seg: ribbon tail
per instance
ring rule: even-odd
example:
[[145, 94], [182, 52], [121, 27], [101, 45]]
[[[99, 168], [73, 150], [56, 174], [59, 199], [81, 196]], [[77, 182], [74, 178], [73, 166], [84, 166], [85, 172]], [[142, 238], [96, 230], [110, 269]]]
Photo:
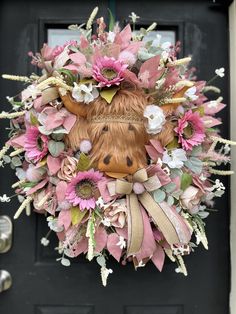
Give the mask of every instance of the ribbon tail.
[[137, 196], [133, 193], [129, 195], [127, 195], [128, 213], [128, 247], [127, 254], [128, 256], [133, 255], [139, 251], [141, 247], [143, 239], [144, 231], [143, 220], [141, 210]]
[[144, 207], [152, 218], [154, 222], [158, 227], [163, 234], [168, 243], [171, 245], [175, 244], [180, 242], [177, 231], [176, 230], [171, 221], [167, 216], [161, 206], [155, 202], [155, 201], [152, 197], [148, 192], [146, 192], [140, 195], [139, 196], [139, 200], [140, 202]]

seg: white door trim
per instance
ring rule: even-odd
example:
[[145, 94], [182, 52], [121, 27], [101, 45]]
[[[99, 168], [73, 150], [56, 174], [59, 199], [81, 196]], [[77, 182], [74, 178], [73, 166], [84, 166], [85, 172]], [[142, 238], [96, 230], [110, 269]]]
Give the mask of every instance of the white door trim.
[[[231, 125], [230, 132], [232, 140], [236, 140], [236, 84], [236, 0], [234, 0], [231, 4], [229, 8], [229, 22], [230, 56], [230, 115]], [[231, 260], [231, 281], [230, 304], [230, 314], [236, 314], [236, 251], [236, 192], [235, 194], [236, 186], [236, 174], [231, 176], [231, 203], [230, 236]], [[232, 169], [236, 170], [236, 151], [235, 147], [232, 147], [231, 155], [232, 161]]]

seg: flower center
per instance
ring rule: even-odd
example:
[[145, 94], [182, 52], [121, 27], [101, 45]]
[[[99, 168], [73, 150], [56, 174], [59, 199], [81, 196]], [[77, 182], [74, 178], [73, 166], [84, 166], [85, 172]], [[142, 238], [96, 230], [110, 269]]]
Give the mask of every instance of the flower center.
[[103, 68], [101, 72], [104, 77], [109, 80], [112, 80], [116, 78], [117, 76], [117, 72], [112, 68]]
[[93, 197], [94, 195], [94, 183], [88, 180], [83, 180], [77, 184], [76, 188], [76, 192], [77, 196], [78, 196], [83, 199], [89, 199]]
[[42, 139], [39, 135], [37, 138], [36, 144], [37, 142], [37, 147], [39, 151], [43, 151], [43, 144], [44, 144]]
[[185, 127], [183, 131], [183, 135], [185, 139], [189, 139], [193, 136], [194, 130], [194, 129], [191, 123], [187, 123], [187, 126]]

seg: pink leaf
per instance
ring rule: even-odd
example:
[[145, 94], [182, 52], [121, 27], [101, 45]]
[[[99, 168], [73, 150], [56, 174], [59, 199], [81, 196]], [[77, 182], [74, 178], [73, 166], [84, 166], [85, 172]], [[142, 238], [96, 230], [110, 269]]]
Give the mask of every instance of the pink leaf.
[[163, 248], [159, 245], [157, 244], [156, 250], [155, 251], [151, 259], [152, 259], [152, 261], [159, 271], [161, 272], [163, 268], [165, 258], [165, 254]]
[[58, 218], [58, 225], [60, 226], [64, 226], [64, 227], [66, 231], [69, 227], [71, 223], [71, 212], [68, 210], [64, 210], [60, 211]]
[[65, 181], [61, 181], [57, 184], [56, 189], [56, 194], [58, 202], [62, 202], [65, 198], [65, 195], [67, 187], [67, 183]]
[[86, 253], [88, 248], [88, 240], [85, 238], [84, 238], [74, 247], [73, 254], [74, 252], [74, 257], [76, 257], [80, 255], [82, 253]]
[[157, 176], [160, 181], [162, 185], [165, 185], [171, 182], [171, 180], [170, 178], [162, 168], [157, 164], [156, 165], [152, 165], [148, 167], [147, 171], [149, 176], [157, 175]]
[[27, 191], [26, 195], [30, 195], [34, 193], [38, 190], [42, 188], [47, 184], [48, 180], [48, 178], [47, 178], [43, 180], [35, 186], [29, 190]]
[[35, 109], [37, 112], [41, 112], [43, 108], [42, 107], [42, 96], [38, 97], [34, 100], [33, 105]]
[[149, 218], [145, 210], [141, 207], [142, 214], [143, 220], [144, 232], [142, 244], [140, 251], [136, 254], [135, 254], [138, 261], [140, 261], [144, 259], [145, 258], [152, 256], [154, 252], [156, 249], [156, 244], [153, 233], [150, 223]]
[[160, 141], [152, 139], [150, 139], [150, 142], [155, 149], [156, 149], [158, 153], [163, 154], [164, 150], [162, 145], [161, 145]]
[[12, 146], [18, 148], [24, 147], [25, 143], [25, 134], [21, 134], [23, 135], [20, 135], [9, 140], [7, 143]]
[[77, 52], [75, 53], [69, 55], [71, 56], [69, 56], [72, 61], [76, 64], [81, 65], [85, 63], [86, 61], [86, 57], [81, 52]]
[[69, 113], [68, 114], [64, 121], [63, 126], [67, 131], [69, 133], [72, 128], [73, 127], [75, 123], [77, 118], [76, 119], [76, 115]]
[[158, 155], [159, 155], [155, 148], [153, 146], [149, 145], [145, 145], [146, 150], [149, 156], [152, 160], [153, 161], [157, 161], [158, 159]]
[[48, 155], [47, 158], [47, 164], [49, 171], [50, 175], [54, 175], [59, 171], [61, 164], [61, 160], [59, 158], [55, 158], [50, 155]]
[[116, 233], [120, 236], [121, 236], [125, 239], [128, 239], [128, 231], [127, 227], [123, 227], [125, 228], [114, 228], [116, 229]]
[[123, 49], [127, 48], [131, 40], [132, 36], [132, 31], [130, 26], [129, 24], [119, 33], [118, 33], [115, 39], [115, 43], [120, 44], [122, 49]]
[[217, 119], [212, 117], [213, 116], [206, 116], [202, 117], [205, 127], [209, 128], [222, 124], [222, 122], [221, 121]]
[[225, 108], [226, 105], [222, 103], [218, 103], [215, 101], [213, 102], [217, 105], [212, 107], [211, 102], [207, 102], [203, 104], [204, 110], [204, 114], [209, 115], [213, 115], [220, 111], [224, 108]]
[[107, 241], [107, 234], [104, 228], [100, 227], [99, 226], [94, 236], [95, 238], [96, 246], [95, 251], [98, 253], [102, 251], [106, 245]]
[[139, 78], [142, 78], [145, 74], [145, 78], [147, 75], [147, 82], [146, 80], [142, 80], [143, 82], [143, 86], [147, 88], [156, 86], [155, 85], [156, 80], [163, 70], [157, 70], [159, 65], [160, 60], [160, 56], [158, 55], [149, 59], [143, 63], [140, 69], [139, 74]]
[[138, 86], [140, 86], [140, 82], [136, 75], [134, 74], [136, 73], [131, 72], [131, 71], [127, 69], [124, 71], [123, 78], [124, 76], [124, 80], [134, 83]]
[[122, 253], [122, 250], [119, 245], [116, 244], [119, 242], [119, 236], [115, 233], [113, 233], [109, 235], [107, 241], [107, 248], [110, 254], [111, 254], [119, 263], [120, 259]]
[[128, 51], [134, 54], [136, 54], [140, 48], [141, 47], [145, 44], [141, 41], [138, 41], [130, 43], [126, 49], [122, 51]]
[[67, 69], [75, 73], [78, 73], [79, 72], [79, 68], [78, 65], [74, 64], [71, 64], [64, 66], [63, 69]]

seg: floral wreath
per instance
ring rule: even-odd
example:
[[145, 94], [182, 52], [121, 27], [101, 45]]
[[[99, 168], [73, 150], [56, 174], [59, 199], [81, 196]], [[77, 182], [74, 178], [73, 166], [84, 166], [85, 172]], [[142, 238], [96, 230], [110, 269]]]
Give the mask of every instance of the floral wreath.
[[[166, 256], [177, 265], [176, 272], [188, 275], [182, 256], [190, 254], [200, 243], [208, 250], [208, 245], [205, 229], [205, 220], [212, 208], [214, 198], [222, 196], [226, 187], [217, 179], [212, 181], [211, 174], [228, 175], [234, 172], [215, 169], [221, 164], [230, 163], [230, 145], [236, 143], [220, 137], [218, 127], [222, 122], [215, 115], [225, 107], [221, 97], [211, 101], [207, 97], [208, 92], [221, 93], [218, 88], [203, 81], [197, 81], [194, 75], [194, 68], [186, 68], [192, 57], [177, 59], [181, 44], [162, 43], [160, 35], [149, 41], [146, 35], [157, 27], [155, 22], [148, 29], [132, 32], [130, 24], [121, 29], [111, 16], [108, 32], [103, 17], [96, 19], [96, 34], [92, 34], [92, 25], [99, 8], [95, 7], [86, 25], [70, 25], [70, 30], [80, 30], [80, 40], [68, 42], [64, 45], [51, 48], [45, 43], [40, 53], [29, 52], [33, 64], [42, 69], [42, 76], [33, 74], [29, 77], [2, 75], [6, 79], [22, 81], [29, 85], [17, 96], [6, 98], [12, 106], [12, 111], [0, 113], [0, 118], [10, 119], [10, 138], [0, 152], [1, 167], [8, 163], [15, 169], [18, 180], [13, 186], [21, 204], [13, 218], [18, 218], [24, 210], [30, 216], [31, 205], [35, 212], [45, 215], [49, 228], [57, 234], [59, 240], [58, 251], [62, 256], [57, 259], [64, 266], [70, 266], [70, 260], [84, 253], [89, 261], [95, 259], [101, 268], [102, 284], [106, 286], [108, 275], [113, 272], [107, 265], [109, 254], [123, 265], [132, 261], [136, 269], [144, 266], [151, 260], [161, 272]], [[130, 16], [133, 30], [138, 16], [133, 12]], [[215, 71], [215, 78], [224, 76], [224, 67]], [[50, 233], [41, 239], [42, 245], [48, 246]], [[5, 194], [0, 197], [1, 202], [9, 202], [11, 197]]]

